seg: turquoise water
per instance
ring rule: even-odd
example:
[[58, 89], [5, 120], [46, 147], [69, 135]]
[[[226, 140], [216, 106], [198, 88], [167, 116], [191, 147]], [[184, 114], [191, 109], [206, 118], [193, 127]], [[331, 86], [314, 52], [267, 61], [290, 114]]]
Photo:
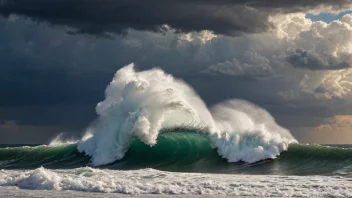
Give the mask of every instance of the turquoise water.
[[[197, 133], [184, 131], [186, 132], [173, 132], [163, 133], [159, 135], [157, 144], [152, 147], [143, 143], [136, 139], [132, 140], [130, 147], [123, 159], [107, 165], [99, 167], [104, 168], [120, 170], [129, 170], [145, 168], [152, 168], [161, 170], [183, 172], [221, 173], [232, 174], [266, 174], [289, 175], [337, 175], [352, 176], [352, 145], [310, 145], [292, 144], [287, 151], [283, 152], [275, 159], [269, 159], [251, 163], [238, 162], [236, 163], [229, 163], [218, 155], [217, 150], [210, 145], [207, 138]], [[34, 145], [0, 145], [0, 169], [34, 169], [42, 166], [51, 169], [66, 169], [82, 167], [90, 165], [90, 157], [80, 152], [76, 149], [76, 143], [56, 146]]]

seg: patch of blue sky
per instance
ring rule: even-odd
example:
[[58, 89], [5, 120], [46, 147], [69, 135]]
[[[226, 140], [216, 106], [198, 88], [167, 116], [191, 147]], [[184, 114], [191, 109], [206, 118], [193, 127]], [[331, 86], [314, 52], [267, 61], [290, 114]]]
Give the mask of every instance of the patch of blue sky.
[[344, 15], [348, 14], [352, 14], [352, 10], [348, 10], [350, 11], [345, 11], [338, 14], [334, 14], [325, 12], [323, 12], [317, 15], [312, 14], [308, 13], [306, 16], [312, 20], [313, 21], [323, 21], [329, 23], [335, 20], [337, 20], [341, 19]]

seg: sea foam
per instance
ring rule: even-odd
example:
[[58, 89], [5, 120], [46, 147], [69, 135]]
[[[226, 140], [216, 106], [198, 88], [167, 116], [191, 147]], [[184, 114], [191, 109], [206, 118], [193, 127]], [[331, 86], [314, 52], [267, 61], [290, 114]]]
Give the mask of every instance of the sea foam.
[[276, 197], [352, 197], [352, 185], [348, 178], [338, 177], [316, 176], [286, 176], [264, 175], [233, 175], [211, 174], [187, 173], [177, 173], [160, 171], [152, 169], [145, 169], [130, 171], [100, 170], [87, 167], [83, 168], [64, 170], [50, 170], [42, 168], [28, 171], [18, 170], [4, 170], [0, 171], [0, 186], [16, 186], [22, 189], [59, 190], [67, 190], [91, 192], [113, 193], [134, 194], [157, 194], [204, 195], [226, 195], [243, 196]]

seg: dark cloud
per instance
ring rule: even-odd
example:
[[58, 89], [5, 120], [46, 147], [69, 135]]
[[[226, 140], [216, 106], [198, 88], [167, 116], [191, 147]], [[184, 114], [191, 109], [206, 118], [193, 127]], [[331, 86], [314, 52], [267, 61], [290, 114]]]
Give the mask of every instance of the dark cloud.
[[0, 124], [0, 144], [41, 144], [46, 143], [46, 144], [50, 143], [50, 140], [54, 139], [54, 137], [64, 131], [58, 127], [54, 126], [44, 126], [22, 125], [6, 126]]
[[37, 21], [45, 21], [51, 24], [68, 26], [75, 29], [71, 32], [79, 32], [95, 34], [116, 33], [122, 33], [130, 28], [138, 30], [143, 30], [160, 31], [162, 25], [167, 24], [177, 30], [184, 32], [206, 30], [211, 30], [216, 33], [228, 35], [235, 35], [243, 33], [253, 33], [266, 31], [274, 26], [268, 20], [270, 14], [283, 12], [285, 13], [303, 11], [323, 7], [328, 7], [328, 9], [342, 9], [351, 4], [352, 0], [308, 0], [304, 1], [288, 0], [151, 0], [147, 1], [131, 0], [20, 0], [6, 0], [0, 3], [0, 13], [5, 16], [13, 14], [17, 14], [29, 17]]
[[270, 75], [273, 73], [272, 69], [270, 65], [270, 61], [266, 58], [256, 53], [248, 51], [247, 50], [241, 60], [237, 60], [239, 59], [235, 58], [231, 61], [227, 61], [222, 63], [218, 63], [215, 65], [210, 66], [207, 70], [203, 71], [205, 73], [217, 75], [216, 74], [222, 75], [239, 76], [243, 75], [246, 76], [265, 76]]
[[295, 67], [303, 68], [313, 70], [336, 70], [345, 69], [351, 67], [352, 65], [344, 61], [338, 60], [337, 58], [330, 56], [324, 57], [312, 51], [308, 51], [300, 49], [297, 49], [296, 52], [286, 57], [286, 61], [288, 62]]
[[327, 7], [332, 10], [339, 10], [349, 8], [349, 7], [352, 2], [351, 0], [243, 0], [238, 2], [244, 2], [248, 5], [255, 7], [268, 7], [272, 8], [281, 9], [285, 12], [297, 12], [306, 11], [312, 9], [316, 9], [320, 7]]

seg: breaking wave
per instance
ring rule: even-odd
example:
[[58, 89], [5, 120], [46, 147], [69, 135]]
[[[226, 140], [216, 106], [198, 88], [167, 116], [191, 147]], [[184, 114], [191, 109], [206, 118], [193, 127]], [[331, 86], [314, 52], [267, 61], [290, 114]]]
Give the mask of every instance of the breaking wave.
[[297, 142], [289, 131], [279, 126], [268, 112], [257, 106], [242, 100], [229, 100], [208, 108], [202, 100], [190, 86], [159, 69], [153, 69], [140, 72], [134, 71], [134, 65], [130, 64], [117, 71], [112, 81], [105, 90], [105, 99], [96, 106], [98, 117], [88, 128], [83, 138], [76, 144], [79, 151], [91, 156], [91, 165], [96, 166], [108, 164], [124, 158], [134, 138], [151, 147], [155, 146], [161, 131], [173, 130], [177, 128], [190, 129], [206, 137], [209, 145], [216, 150], [218, 154], [229, 162], [236, 162], [241, 161], [250, 163], [269, 158], [274, 158], [287, 149], [289, 144]]

